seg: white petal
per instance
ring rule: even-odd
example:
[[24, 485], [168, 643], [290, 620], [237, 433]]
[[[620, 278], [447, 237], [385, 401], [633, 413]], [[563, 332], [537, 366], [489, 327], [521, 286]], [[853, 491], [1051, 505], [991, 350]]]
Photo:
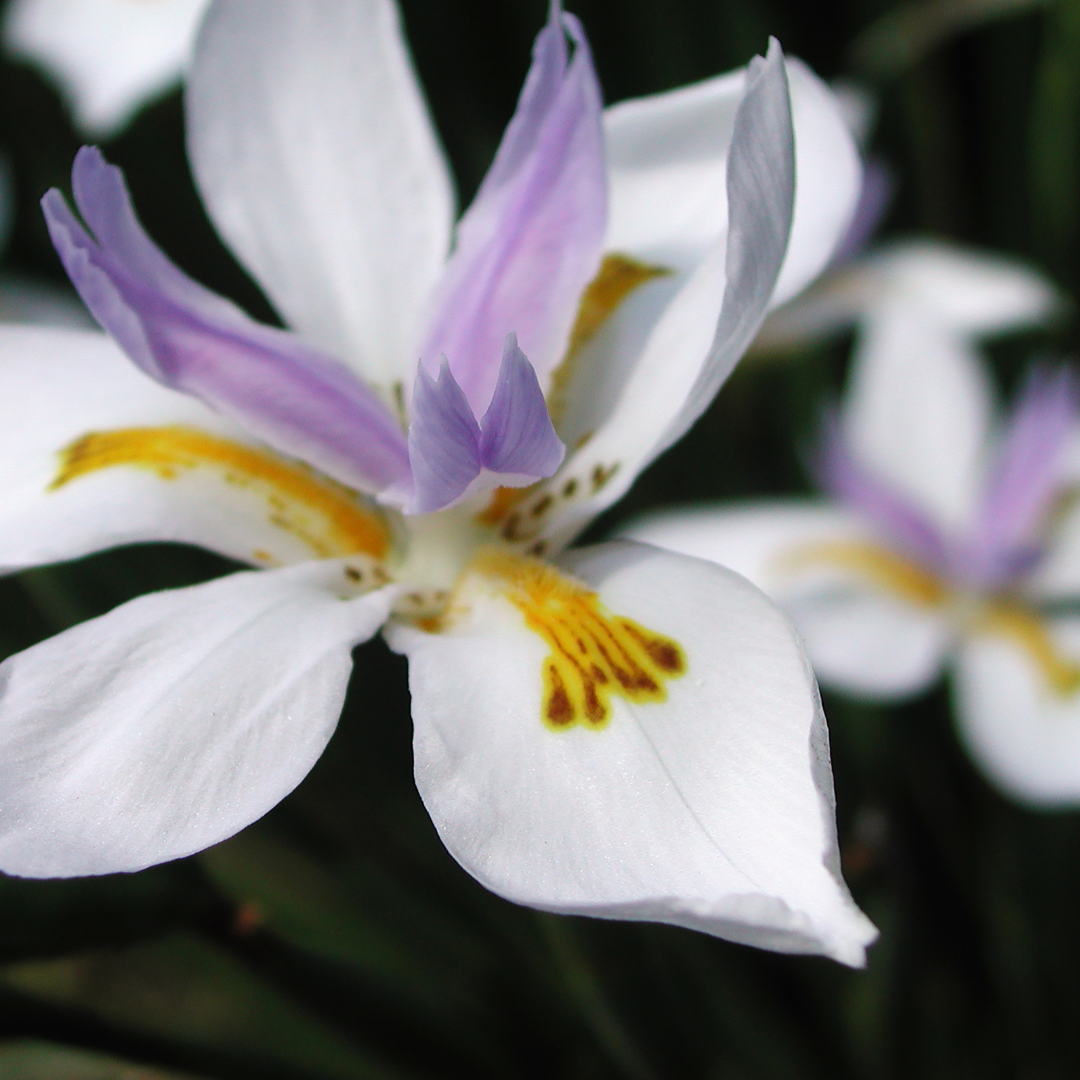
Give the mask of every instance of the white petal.
[[[1080, 804], [1080, 695], [1060, 696], [1050, 689], [1040, 671], [1016, 644], [1000, 636], [981, 635], [970, 638], [963, 646], [956, 665], [954, 691], [960, 735], [977, 762], [995, 783], [1014, 798], [1033, 805], [1050, 807]], [[1074, 661], [1080, 658], [1080, 624], [1075, 620], [1057, 620], [1051, 631], [1063, 655]]]
[[198, 41], [187, 93], [189, 151], [200, 190], [217, 228], [258, 280], [289, 325], [335, 355], [354, 364], [369, 380], [388, 388], [415, 369], [427, 299], [448, 251], [453, 204], [450, 180], [402, 38], [398, 13], [391, 0], [349, 0], [318, 4], [297, 0], [265, 4], [220, 0], [209, 13]]
[[839, 562], [800, 558], [818, 546], [832, 544], [874, 545], [878, 538], [850, 514], [824, 504], [789, 502], [728, 509], [700, 508], [655, 515], [629, 524], [625, 536], [727, 566], [759, 586], [789, 614], [803, 638], [816, 673], [824, 685], [861, 696], [892, 701], [925, 690], [937, 679], [952, 636], [944, 613], [920, 607], [864, 577], [857, 569]]
[[60, 877], [130, 871], [193, 853], [228, 837], [268, 811], [300, 782], [320, 755], [335, 728], [350, 673], [352, 646], [372, 636], [389, 612], [391, 589], [346, 601], [339, 596], [349, 584], [339, 563], [326, 561], [278, 570], [236, 574], [204, 585], [141, 597], [11, 658], [0, 669], [0, 869], [19, 876]]
[[152, 467], [112, 467], [85, 474], [56, 489], [49, 489], [60, 471], [62, 450], [87, 433], [175, 425], [224, 437], [250, 447], [253, 441], [223, 418], [189, 396], [169, 390], [138, 372], [110, 338], [99, 332], [4, 326], [0, 328], [0, 568], [7, 569], [68, 559], [116, 545], [151, 540], [168, 540], [197, 544], [247, 562], [291, 562], [312, 558], [313, 551], [297, 534], [274, 523], [281, 518], [262, 491], [230, 482], [225, 470], [212, 468], [182, 469], [166, 480]]
[[790, 241], [772, 302], [775, 307], [798, 293], [817, 277], [828, 262], [847, 230], [859, 199], [862, 181], [862, 167], [857, 149], [834, 93], [802, 63], [795, 60], [788, 63], [796, 154], [796, 185], [794, 214]]
[[895, 243], [854, 262], [834, 269], [809, 291], [770, 316], [756, 343], [760, 348], [787, 347], [865, 319], [873, 319], [880, 307], [905, 306], [960, 336], [991, 334], [1043, 322], [1062, 308], [1062, 298], [1050, 282], [1036, 270], [1017, 261], [939, 241], [919, 240]]
[[850, 376], [844, 411], [845, 430], [857, 458], [866, 467], [907, 495], [939, 526], [954, 533], [972, 522], [980, 489], [992, 416], [992, 389], [985, 367], [967, 338], [921, 308], [899, 299], [876, 306], [864, 323]]
[[673, 923], [778, 951], [822, 953], [857, 966], [876, 932], [851, 902], [837, 870], [827, 735], [812, 677], [790, 626], [754, 587], [721, 568], [638, 545], [619, 542], [574, 553], [567, 568], [597, 591], [607, 609], [682, 643], [688, 673], [667, 683], [667, 702], [633, 705], [613, 695], [611, 721], [602, 731], [576, 727], [552, 732], [541, 720], [541, 669], [549, 647], [496, 588], [477, 586], [452, 630], [432, 635], [403, 626], [387, 628], [393, 647], [409, 654], [418, 788], [441, 836], [456, 859], [483, 884], [511, 900], [552, 911]]
[[882, 701], [900, 701], [925, 691], [940, 677], [942, 664], [951, 644], [951, 629], [942, 615], [922, 610], [887, 592], [870, 590], [861, 583], [848, 582], [847, 587], [814, 595], [792, 595], [781, 602], [802, 636], [815, 671], [823, 685], [856, 696]]
[[873, 536], [854, 515], [824, 501], [785, 500], [728, 506], [706, 505], [656, 513], [635, 519], [619, 529], [619, 535], [694, 557], [718, 563], [745, 577], [774, 597], [792, 583], [792, 575], [784, 560], [792, 554], [821, 543], [862, 543], [872, 541]]
[[161, 93], [177, 82], [188, 58], [197, 27], [209, 0], [156, 0], [150, 3], [127, 0], [13, 0], [6, 12], [3, 27], [4, 42], [12, 53], [40, 64], [59, 84], [73, 106], [76, 122], [86, 132], [101, 138], [116, 133], [146, 100]]
[[[644, 263], [674, 271], [638, 287], [618, 307], [573, 362], [557, 427], [569, 447], [601, 427], [626, 389], [631, 374], [645, 362], [645, 350], [663, 315], [679, 321], [684, 310], [671, 304], [695, 269], [701, 267], [701, 280], [688, 287], [688, 295], [699, 295], [706, 304], [705, 324], [715, 320], [719, 305], [708, 311], [708, 302], [722, 297], [729, 209], [725, 182], [735, 114], [745, 88], [745, 69], [665, 94], [619, 103], [605, 112], [611, 191], [607, 251], [626, 254]], [[854, 210], [861, 170], [854, 147], [831, 93], [798, 59], [786, 61], [795, 145], [796, 179], [792, 228], [779, 279], [770, 303], [774, 305], [804, 286], [826, 265]]]
[[[681, 271], [690, 271], [727, 232], [726, 166], [736, 111], [745, 87], [745, 68], [729, 74], [666, 93], [620, 103], [605, 111], [605, 126], [610, 174], [610, 215], [606, 249]], [[858, 197], [861, 173], [857, 152], [834, 94], [800, 61], [791, 57], [786, 61], [796, 145], [796, 199], [791, 238], [774, 301], [778, 303], [803, 288], [824, 266], [846, 228]]]
[[965, 334], [990, 334], [1043, 321], [1060, 307], [1061, 297], [1047, 278], [1034, 268], [1020, 261], [939, 241], [923, 240], [899, 243], [868, 259], [865, 273], [878, 279], [876, 302], [896, 301], [932, 315], [948, 328]]

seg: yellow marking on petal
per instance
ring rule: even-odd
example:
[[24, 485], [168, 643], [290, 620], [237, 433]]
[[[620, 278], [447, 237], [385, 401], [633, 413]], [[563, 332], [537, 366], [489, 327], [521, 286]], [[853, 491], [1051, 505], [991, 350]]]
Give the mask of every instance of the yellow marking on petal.
[[622, 254], [613, 253], [604, 256], [599, 271], [583, 292], [565, 357], [552, 374], [550, 388], [547, 396], [549, 412], [555, 422], [561, 415], [575, 360], [582, 349], [630, 294], [645, 283], [673, 272], [669, 268], [643, 263]]
[[[176, 479], [181, 473], [205, 467], [216, 471], [226, 482], [262, 495], [268, 505], [270, 522], [304, 542], [318, 559], [362, 553], [381, 559], [390, 547], [390, 533], [380, 514], [363, 504], [354, 492], [302, 465], [230, 440], [183, 426], [120, 429], [86, 434], [60, 451], [60, 469], [48, 489], [54, 491], [81, 477], [108, 468], [125, 466], [150, 470], [165, 480]], [[269, 553], [260, 549], [252, 552], [255, 562], [272, 561]]]
[[612, 694], [634, 703], [660, 703], [667, 699], [666, 681], [683, 675], [688, 668], [684, 650], [676, 641], [606, 609], [595, 592], [539, 560], [486, 549], [473, 561], [473, 570], [500, 583], [511, 602], [520, 610], [528, 627], [540, 635], [551, 649], [542, 670], [543, 696], [540, 713], [545, 726], [558, 732], [579, 724], [597, 731], [606, 726], [610, 719]]
[[498, 525], [524, 496], [530, 492], [531, 488], [498, 487], [493, 491], [492, 496], [487, 506], [476, 515], [475, 519], [479, 524], [494, 527]]
[[957, 594], [935, 575], [900, 556], [872, 544], [856, 543], [826, 543], [803, 546], [785, 554], [779, 562], [783, 569], [796, 570], [809, 565], [827, 563], [859, 572], [877, 584], [919, 607], [932, 608], [951, 603], [962, 612], [962, 621], [972, 630], [1006, 637], [1021, 648], [1039, 671], [1052, 691], [1063, 698], [1080, 692], [1080, 663], [1064, 656], [1059, 652], [1044, 618], [1036, 611], [1012, 597], [963, 604], [963, 594]]
[[822, 542], [802, 546], [784, 553], [777, 561], [778, 569], [793, 571], [819, 564], [834, 565], [860, 573], [875, 583], [921, 607], [936, 607], [942, 605], [949, 597], [949, 589], [943, 581], [931, 572], [894, 553], [870, 543], [850, 542]]
[[1023, 650], [1041, 673], [1053, 692], [1063, 698], [1073, 696], [1080, 688], [1080, 664], [1061, 655], [1044, 620], [1037, 613], [1014, 601], [1005, 600], [988, 604], [974, 628], [1009, 638]]

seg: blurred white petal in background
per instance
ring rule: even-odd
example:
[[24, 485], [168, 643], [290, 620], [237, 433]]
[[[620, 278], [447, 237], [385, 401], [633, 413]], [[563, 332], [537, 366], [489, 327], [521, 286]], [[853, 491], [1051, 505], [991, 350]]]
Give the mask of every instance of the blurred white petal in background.
[[7, 7], [1, 30], [5, 50], [42, 68], [58, 85], [71, 108], [77, 126], [88, 136], [107, 138], [122, 129], [144, 103], [170, 89], [178, 81], [189, 56], [195, 34], [208, 0], [13, 0]]

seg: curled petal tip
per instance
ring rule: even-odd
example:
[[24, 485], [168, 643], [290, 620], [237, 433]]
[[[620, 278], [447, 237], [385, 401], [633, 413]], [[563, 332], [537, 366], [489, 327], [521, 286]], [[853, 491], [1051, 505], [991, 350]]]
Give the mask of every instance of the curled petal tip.
[[408, 436], [408, 445], [414, 493], [405, 506], [408, 513], [428, 513], [448, 506], [462, 495], [480, 471], [480, 429], [464, 394], [443, 356], [437, 379], [433, 378], [421, 361], [418, 367], [412, 402], [412, 416]]
[[506, 338], [499, 375], [491, 402], [481, 422], [480, 454], [484, 466], [495, 473], [515, 474], [537, 479], [552, 475], [564, 459], [565, 448], [555, 431], [535, 372], [530, 362], [518, 345], [516, 335], [511, 332]]

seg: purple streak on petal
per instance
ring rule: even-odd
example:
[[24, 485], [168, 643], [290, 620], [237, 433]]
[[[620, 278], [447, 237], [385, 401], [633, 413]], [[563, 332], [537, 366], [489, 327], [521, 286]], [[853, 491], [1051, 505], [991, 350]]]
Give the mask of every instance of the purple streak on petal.
[[1076, 380], [1068, 368], [1051, 369], [1042, 365], [1033, 368], [1018, 398], [1000, 444], [974, 533], [957, 572], [982, 585], [1001, 585], [1030, 569], [1039, 556], [1037, 533], [1059, 489], [1062, 477], [1060, 472], [1066, 441], [1078, 422]]
[[144, 372], [171, 388], [196, 396], [281, 452], [300, 457], [347, 484], [372, 493], [407, 479], [409, 468], [405, 435], [382, 402], [342, 365], [308, 347], [290, 333], [256, 323], [234, 305], [187, 278], [155, 247], [136, 220], [121, 173], [105, 163], [98, 150], [84, 148], [76, 158], [75, 189], [80, 211], [96, 232], [96, 239], [79, 223], [57, 190], [48, 191], [42, 203], [50, 234], [70, 278], [94, 316]]
[[[602, 129], [602, 101], [587, 42], [578, 21], [553, 2], [550, 21], [535, 41], [533, 62], [518, 105], [488, 176], [458, 227], [456, 248], [437, 293], [433, 320], [422, 356], [429, 365], [444, 354], [477, 416], [488, 407], [497, 380], [505, 335], [515, 331], [543, 386], [565, 349], [581, 293], [598, 268], [607, 217], [606, 173]], [[566, 33], [574, 40], [574, 54], [569, 60]]]
[[481, 422], [480, 456], [484, 467], [494, 472], [538, 479], [552, 476], [565, 456], [565, 447], [554, 430], [542, 391], [531, 363], [519, 347], [515, 335], [511, 333], [506, 339], [498, 380], [489, 406]]
[[481, 471], [480, 429], [464, 394], [444, 357], [437, 380], [428, 373], [423, 364], [419, 365], [412, 398], [412, 416], [408, 436], [408, 446], [413, 482], [412, 496], [406, 501], [405, 511], [412, 514], [427, 513], [447, 507], [461, 496]]
[[811, 463], [812, 473], [823, 490], [864, 517], [892, 544], [928, 568], [940, 573], [946, 573], [949, 567], [949, 551], [945, 540], [933, 524], [899, 492], [864, 468], [852, 455], [836, 415], [830, 412], [826, 414], [822, 438]]
[[847, 231], [837, 247], [830, 261], [831, 266], [840, 266], [850, 261], [860, 253], [881, 223], [892, 201], [895, 191], [895, 180], [892, 172], [884, 162], [878, 159], [871, 159], [864, 164], [863, 179], [859, 198]]

